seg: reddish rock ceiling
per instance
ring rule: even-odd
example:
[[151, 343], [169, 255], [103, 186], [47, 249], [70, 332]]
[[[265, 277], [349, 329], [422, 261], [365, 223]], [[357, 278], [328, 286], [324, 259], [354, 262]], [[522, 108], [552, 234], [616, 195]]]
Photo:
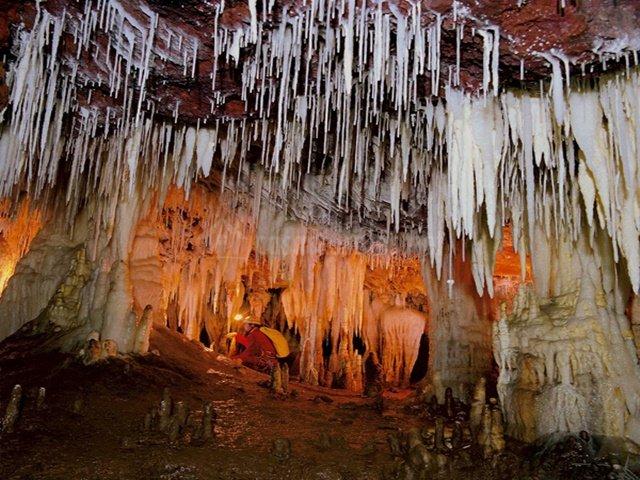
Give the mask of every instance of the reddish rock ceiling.
[[[458, 0], [456, 10], [464, 13], [468, 27], [498, 26], [500, 30], [500, 76], [502, 85], [519, 87], [537, 85], [541, 78], [548, 78], [550, 71], [548, 63], [535, 54], [555, 49], [572, 58], [574, 73], [579, 74], [581, 63], [592, 64], [594, 76], [602, 73], [603, 68], [595, 49], [598, 45], [611, 46], [640, 44], [640, 2], [636, 0], [565, 0], [566, 8], [561, 8], [562, 0]], [[213, 51], [212, 31], [214, 23], [216, 3], [202, 0], [146, 0], [167, 26], [184, 32], [199, 40], [195, 78], [183, 75], [183, 66], [171, 61], [155, 61], [147, 84], [148, 97], [156, 101], [159, 116], [172, 117], [174, 104], [180, 99], [180, 120], [191, 122], [211, 115], [211, 78]], [[23, 24], [28, 28], [35, 21], [35, 1], [0, 0], [0, 51], [10, 60], [18, 25]], [[443, 14], [441, 54], [441, 63], [451, 65], [456, 63], [455, 26], [452, 0], [422, 0], [423, 25], [431, 24], [436, 12]], [[226, 116], [237, 117], [246, 115], [244, 103], [239, 98], [239, 69], [220, 61], [218, 67], [217, 89], [226, 95], [226, 103], [214, 110], [212, 117]], [[477, 90], [482, 80], [483, 38], [466, 33], [461, 46], [461, 82], [467, 89]], [[226, 28], [237, 28], [249, 22], [249, 11], [246, 3], [231, 0], [227, 1], [219, 22]], [[66, 11], [69, 16], [81, 16], [85, 1], [47, 0], [41, 6], [57, 16]], [[102, 68], [84, 51], [79, 61], [79, 80], [91, 80], [97, 77]], [[110, 97], [104, 87], [93, 89], [92, 106], [118, 106], [119, 100]], [[275, 29], [281, 9], [299, 10], [305, 7], [299, 2], [279, 2], [267, 24]], [[123, 4], [130, 15], [144, 18], [143, 0], [122, 0]], [[62, 53], [73, 64], [76, 50], [71, 32], [67, 32]], [[0, 107], [7, 104], [6, 88], [0, 84]], [[525, 83], [519, 80], [521, 58], [525, 67]], [[608, 69], [624, 64], [623, 59], [609, 62]], [[86, 101], [88, 96], [82, 86], [78, 102]], [[410, 4], [402, 0], [397, 4], [402, 9], [408, 9]], [[448, 71], [442, 71], [441, 85], [445, 85]], [[425, 92], [429, 91], [430, 79], [425, 77]], [[242, 53], [243, 57], [253, 54], [246, 48]], [[106, 44], [107, 38], [98, 40]]]

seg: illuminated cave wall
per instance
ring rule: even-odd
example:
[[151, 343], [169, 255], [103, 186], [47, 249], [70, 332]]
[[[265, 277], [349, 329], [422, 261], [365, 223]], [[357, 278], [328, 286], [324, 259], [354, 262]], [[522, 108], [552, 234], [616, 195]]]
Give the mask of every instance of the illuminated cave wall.
[[640, 371], [629, 318], [624, 313], [631, 289], [620, 276], [619, 267], [615, 266], [612, 250], [601, 234], [588, 241], [585, 234], [574, 241], [568, 235], [550, 240], [540, 231], [533, 246], [533, 284], [521, 285], [509, 313], [504, 306], [499, 321], [494, 324], [494, 351], [500, 371], [498, 390], [507, 422], [507, 431], [510, 435], [527, 441], [558, 432], [587, 430], [592, 433], [625, 438], [638, 444], [640, 429]]
[[[56, 326], [68, 332], [59, 345], [66, 349], [79, 349], [95, 331], [102, 340], [114, 340], [122, 354], [134, 351], [134, 338], [146, 308], [154, 323], [181, 330], [188, 338], [199, 339], [204, 328], [214, 349], [220, 347], [223, 335], [239, 326], [231, 320], [247, 303], [255, 318], [262, 318], [274, 290], [278, 288], [285, 327], [299, 336], [301, 378], [312, 383], [362, 390], [364, 357], [375, 351], [381, 362], [386, 383], [407, 386], [417, 358], [421, 335], [428, 331], [427, 304], [419, 259], [396, 254], [358, 252], [351, 237], [330, 231], [331, 242], [315, 229], [287, 220], [275, 210], [264, 210], [270, 221], [255, 221], [253, 216], [229, 209], [219, 201], [219, 195], [202, 188], [193, 189], [187, 199], [184, 191], [171, 186], [163, 196], [162, 207], [157, 208], [158, 195], [143, 202], [142, 196], [117, 203], [113, 224], [106, 229], [98, 227], [96, 211], [89, 204], [75, 220], [71, 237], [63, 217], [51, 219], [35, 238], [28, 253], [23, 257], [0, 300], [0, 315], [12, 319], [2, 323], [2, 338], [34, 319], [36, 331]], [[356, 349], [354, 339], [363, 345]]]
[[12, 202], [6, 200], [0, 203], [0, 294], [3, 292], [9, 280], [14, 273], [19, 260], [24, 256], [42, 225], [40, 212], [31, 208], [28, 201], [23, 201], [18, 203], [16, 208], [12, 208]]

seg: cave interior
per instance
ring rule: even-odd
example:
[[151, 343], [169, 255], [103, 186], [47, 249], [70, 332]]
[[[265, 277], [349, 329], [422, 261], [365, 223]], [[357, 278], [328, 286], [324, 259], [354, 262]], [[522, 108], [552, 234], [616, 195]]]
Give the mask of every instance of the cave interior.
[[[424, 479], [428, 478], [631, 479], [640, 473], [640, 27], [640, 3], [635, 0], [212, 0], [0, 0], [0, 447], [1, 479]], [[255, 351], [251, 335], [262, 335], [268, 346]]]

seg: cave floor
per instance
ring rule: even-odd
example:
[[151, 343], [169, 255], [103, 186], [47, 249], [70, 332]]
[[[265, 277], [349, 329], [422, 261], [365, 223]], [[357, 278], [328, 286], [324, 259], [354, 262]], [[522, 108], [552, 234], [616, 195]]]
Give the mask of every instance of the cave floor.
[[[5, 433], [0, 439], [0, 479], [326, 479], [374, 479], [409, 478], [403, 473], [402, 460], [390, 453], [388, 438], [391, 433], [426, 426], [427, 421], [411, 407], [405, 391], [387, 395], [383, 414], [375, 408], [373, 400], [349, 393], [291, 382], [291, 388], [297, 395], [284, 399], [275, 398], [264, 386], [266, 375], [216, 360], [216, 354], [168, 329], [155, 329], [151, 338], [151, 354], [124, 359], [115, 358], [85, 367], [71, 356], [58, 353], [33, 353], [47, 341], [39, 337], [13, 337], [0, 344], [0, 412], [4, 412], [12, 387], [21, 383], [24, 392], [22, 414], [14, 433]], [[144, 416], [159, 403], [164, 387], [169, 388], [174, 401], [183, 400], [196, 415], [206, 401], [211, 401], [217, 416], [214, 438], [205, 443], [181, 440], [172, 443], [164, 434], [143, 431]], [[480, 460], [478, 455], [471, 455], [472, 463], [423, 478], [557, 478], [550, 470], [547, 475], [519, 471], [527, 455], [521, 446], [509, 441], [510, 456], [497, 464]], [[37, 412], [35, 400], [38, 387], [45, 387], [47, 392], [45, 408]], [[273, 443], [285, 443], [291, 441], [291, 455], [279, 455], [273, 452]], [[570, 478], [608, 478], [592, 470]]]

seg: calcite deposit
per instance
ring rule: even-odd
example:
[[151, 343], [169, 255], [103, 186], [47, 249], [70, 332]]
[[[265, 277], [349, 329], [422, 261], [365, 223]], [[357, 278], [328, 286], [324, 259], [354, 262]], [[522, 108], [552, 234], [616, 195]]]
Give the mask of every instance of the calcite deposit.
[[[371, 416], [411, 394], [407, 410], [430, 423], [392, 440], [392, 454], [409, 477], [468, 464], [465, 448], [473, 446], [480, 461], [495, 462], [516, 453], [511, 441], [563, 443], [568, 438], [615, 439], [618, 451], [640, 453], [640, 69], [640, 3], [632, 0], [444, 0], [359, 2], [355, 0], [271, 1], [68, 0], [30, 1], [0, 1], [0, 340], [37, 339], [40, 355], [61, 354], [91, 372], [123, 361], [130, 367], [162, 355], [149, 344], [154, 333], [166, 329], [217, 354], [216, 361], [237, 369], [235, 336], [247, 324], [276, 329], [289, 349], [270, 366], [270, 396], [290, 402], [298, 384], [320, 392], [312, 405], [332, 402], [332, 394], [373, 396]], [[161, 432], [173, 444], [210, 440], [216, 411], [205, 401], [196, 431], [190, 428], [188, 404], [168, 395], [144, 416], [145, 432]], [[283, 462], [291, 458], [291, 443], [274, 439], [273, 455]], [[7, 409], [8, 426], [18, 418], [18, 406]], [[121, 448], [133, 449], [129, 436]]]

